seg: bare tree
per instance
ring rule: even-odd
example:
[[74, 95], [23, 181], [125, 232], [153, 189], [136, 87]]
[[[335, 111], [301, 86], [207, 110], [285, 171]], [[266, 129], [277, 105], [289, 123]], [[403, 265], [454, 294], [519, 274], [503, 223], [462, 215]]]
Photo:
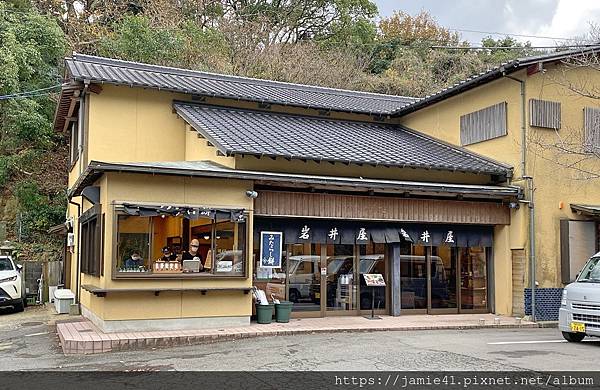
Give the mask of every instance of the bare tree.
[[[546, 159], [567, 170], [572, 178], [578, 180], [600, 180], [600, 51], [582, 48], [580, 53], [576, 53], [561, 62], [557, 68], [558, 72], [553, 72], [549, 78], [551, 83], [558, 87], [563, 93], [565, 99], [583, 100], [588, 102], [583, 110], [582, 120], [576, 125], [568, 125], [549, 132], [543, 131], [532, 131], [528, 137], [531, 151], [540, 157]], [[592, 25], [590, 35], [577, 43], [582, 45], [600, 41], [600, 30], [597, 25]]]

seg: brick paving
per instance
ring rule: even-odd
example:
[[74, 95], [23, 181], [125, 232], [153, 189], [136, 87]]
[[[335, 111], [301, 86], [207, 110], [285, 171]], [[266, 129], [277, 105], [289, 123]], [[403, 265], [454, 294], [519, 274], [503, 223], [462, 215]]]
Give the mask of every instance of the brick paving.
[[253, 324], [244, 327], [200, 329], [196, 330], [104, 333], [88, 320], [80, 316], [79, 321], [57, 322], [57, 330], [63, 352], [67, 354], [90, 354], [130, 350], [199, 344], [253, 337], [340, 332], [402, 331], [415, 330], [464, 329], [489, 328], [533, 328], [539, 325], [509, 317], [501, 317], [490, 314], [461, 314], [459, 315], [408, 315], [396, 317], [382, 316], [380, 320], [371, 320], [358, 316], [348, 317], [342, 316], [319, 318], [291, 319], [289, 323]]

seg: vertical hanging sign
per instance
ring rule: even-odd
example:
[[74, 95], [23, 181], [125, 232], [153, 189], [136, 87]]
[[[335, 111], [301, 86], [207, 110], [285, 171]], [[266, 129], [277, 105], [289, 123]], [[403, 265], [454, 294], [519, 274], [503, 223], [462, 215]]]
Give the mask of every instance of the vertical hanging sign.
[[261, 234], [260, 265], [261, 268], [281, 268], [282, 264], [282, 241], [283, 232], [275, 232], [263, 231]]

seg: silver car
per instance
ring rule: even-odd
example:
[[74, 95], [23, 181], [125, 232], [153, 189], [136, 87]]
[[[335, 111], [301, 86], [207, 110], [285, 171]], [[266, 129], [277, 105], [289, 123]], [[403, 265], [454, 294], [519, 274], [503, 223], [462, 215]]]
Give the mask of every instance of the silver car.
[[592, 256], [578, 276], [575, 282], [568, 285], [564, 288], [559, 315], [559, 328], [562, 332], [564, 338], [570, 342], [580, 342], [587, 336], [591, 336], [600, 337], [600, 253], [595, 254], [597, 255]]

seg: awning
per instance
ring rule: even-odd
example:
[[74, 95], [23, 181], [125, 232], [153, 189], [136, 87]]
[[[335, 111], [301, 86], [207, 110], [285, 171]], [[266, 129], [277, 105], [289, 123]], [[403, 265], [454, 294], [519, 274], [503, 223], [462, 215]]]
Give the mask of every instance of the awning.
[[492, 247], [493, 228], [489, 226], [464, 226], [390, 223], [381, 223], [356, 221], [319, 220], [299, 219], [254, 219], [254, 230], [255, 240], [259, 240], [261, 231], [280, 231], [284, 233], [284, 243], [289, 244], [307, 243], [330, 244], [348, 244], [387, 243], [410, 242], [417, 245], [475, 247], [479, 246]]
[[68, 197], [80, 195], [83, 188], [93, 184], [106, 172], [149, 174], [155, 175], [159, 174], [192, 177], [220, 178], [242, 180], [253, 180], [256, 184], [294, 186], [310, 186], [316, 188], [329, 188], [333, 187], [349, 191], [373, 191], [377, 193], [407, 193], [422, 196], [460, 196], [465, 199], [501, 199], [507, 201], [523, 197], [521, 187], [513, 186], [462, 184], [380, 179], [357, 177], [332, 176], [283, 173], [232, 169], [210, 161], [137, 162], [111, 163], [91, 161], [83, 174], [69, 191]]
[[49, 234], [64, 235], [65, 235], [68, 233], [68, 229], [65, 223], [60, 223], [62, 224], [55, 225], [49, 228], [48, 231]]
[[133, 216], [153, 217], [156, 216], [166, 216], [181, 217], [192, 220], [200, 218], [206, 218], [219, 221], [226, 220], [233, 222], [241, 222], [245, 221], [244, 209], [218, 209], [178, 206], [166, 205], [154, 206], [123, 203], [122, 210], [127, 214]]
[[571, 204], [571, 208], [573, 212], [584, 215], [591, 216], [600, 217], [600, 205], [589, 205], [575, 204]]

